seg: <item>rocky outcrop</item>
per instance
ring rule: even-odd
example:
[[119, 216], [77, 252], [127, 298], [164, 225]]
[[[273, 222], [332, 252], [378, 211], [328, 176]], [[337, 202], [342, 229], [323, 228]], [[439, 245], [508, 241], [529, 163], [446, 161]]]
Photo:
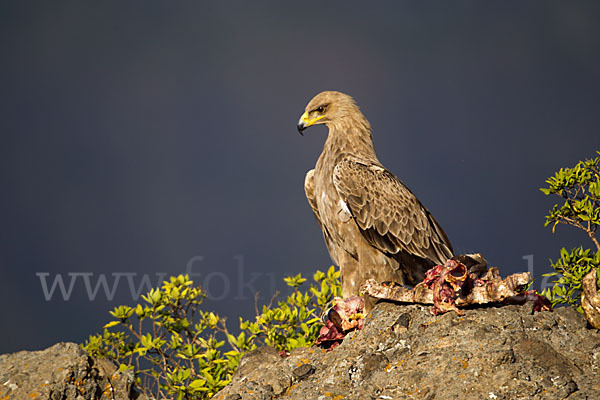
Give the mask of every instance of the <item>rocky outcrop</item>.
[[588, 326], [584, 317], [571, 308], [560, 308], [552, 312], [533, 313], [531, 304], [523, 306], [514, 305], [466, 309], [464, 317], [452, 312], [437, 316], [431, 315], [428, 306], [382, 303], [377, 305], [365, 321], [364, 328], [347, 336], [341, 345], [329, 352], [315, 347], [292, 350], [290, 357], [283, 358], [273, 349], [264, 347], [249, 353], [243, 358], [231, 384], [213, 398], [221, 400], [247, 400], [292, 399], [296, 400], [363, 399], [507, 399], [600, 399], [600, 332]]
[[597, 287], [596, 279], [597, 273], [596, 269], [592, 269], [589, 273], [585, 275], [582, 281], [581, 306], [588, 321], [594, 328], [600, 329], [600, 294]]
[[49, 348], [41, 351], [23, 351], [11, 354], [0, 355], [0, 400], [19, 400], [23, 399], [32, 400], [87, 400], [91, 399], [104, 400], [126, 400], [131, 399], [146, 400], [132, 389], [132, 377], [130, 373], [120, 373], [113, 364], [105, 360], [97, 360], [90, 358], [76, 343], [59, 343]]

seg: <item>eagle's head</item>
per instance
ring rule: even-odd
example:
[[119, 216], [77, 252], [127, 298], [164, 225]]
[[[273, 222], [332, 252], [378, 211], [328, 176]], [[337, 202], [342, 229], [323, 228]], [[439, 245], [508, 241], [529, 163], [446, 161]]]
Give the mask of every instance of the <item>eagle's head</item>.
[[324, 124], [328, 126], [350, 116], [362, 115], [353, 98], [346, 94], [335, 91], [325, 91], [316, 95], [308, 104], [297, 125], [298, 131], [303, 134], [304, 129], [313, 125]]

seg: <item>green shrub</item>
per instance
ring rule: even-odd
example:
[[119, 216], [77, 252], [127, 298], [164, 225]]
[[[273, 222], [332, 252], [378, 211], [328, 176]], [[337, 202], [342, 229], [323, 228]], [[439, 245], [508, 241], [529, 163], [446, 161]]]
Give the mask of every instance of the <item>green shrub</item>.
[[[585, 232], [596, 248], [595, 252], [590, 249], [584, 249], [582, 245], [567, 252], [566, 248], [561, 248], [560, 257], [556, 262], [550, 261], [554, 271], [543, 276], [555, 277], [553, 288], [545, 289], [543, 293], [554, 305], [561, 304], [569, 304], [575, 307], [580, 312], [581, 281], [585, 275], [593, 269], [600, 273], [600, 244], [595, 235], [597, 229], [600, 224], [600, 157], [582, 161], [572, 168], [563, 168], [547, 180], [548, 187], [539, 189], [547, 195], [554, 194], [564, 199], [563, 205], [555, 204], [546, 218], [545, 226], [552, 225], [553, 234], [558, 224], [564, 224], [573, 226]], [[600, 275], [598, 275], [598, 285], [600, 285]]]
[[206, 294], [184, 275], [172, 277], [159, 288], [153, 289], [142, 297], [144, 302], [133, 307], [119, 306], [109, 313], [116, 319], [105, 325], [103, 334], [92, 335], [82, 347], [93, 357], [110, 359], [119, 365], [120, 370], [133, 370], [136, 384], [140, 390], [151, 398], [208, 399], [229, 383], [243, 353], [263, 344], [270, 345], [283, 352], [288, 351], [296, 347], [311, 345], [317, 337], [322, 324], [319, 318], [322, 311], [341, 291], [338, 271], [331, 267], [326, 274], [318, 270], [313, 276], [314, 282], [305, 293], [298, 289], [307, 280], [298, 275], [284, 279], [286, 283], [293, 288], [293, 293], [284, 301], [279, 301], [277, 307], [265, 306], [253, 322], [240, 320], [240, 333], [236, 336], [230, 333], [223, 318], [212, 312], [202, 310], [200, 306]]
[[255, 322], [244, 321], [240, 320], [240, 327], [243, 331], [248, 332], [251, 341], [275, 347], [277, 350], [285, 352], [298, 347], [310, 346], [318, 337], [320, 329], [323, 325], [319, 317], [331, 303], [334, 298], [341, 295], [340, 273], [332, 265], [326, 274], [318, 270], [313, 276], [314, 283], [310, 286], [308, 291], [302, 293], [298, 288], [307, 280], [299, 274], [293, 277], [284, 278], [287, 285], [294, 288], [293, 293], [284, 301], [278, 301], [278, 307], [264, 306], [261, 313], [257, 317]]

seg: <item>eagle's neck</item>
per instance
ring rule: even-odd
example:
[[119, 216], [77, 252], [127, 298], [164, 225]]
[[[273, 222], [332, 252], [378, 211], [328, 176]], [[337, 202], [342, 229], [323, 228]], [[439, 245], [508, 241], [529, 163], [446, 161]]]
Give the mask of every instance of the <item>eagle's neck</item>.
[[[333, 123], [328, 124], [329, 132], [323, 151], [317, 163], [318, 170], [320, 163], [323, 168], [328, 168], [332, 170], [325, 173], [332, 173], [335, 166], [339, 161], [349, 157], [356, 158], [377, 163], [379, 162], [374, 149], [371, 132], [371, 128], [369, 122], [361, 114], [359, 118], [342, 118]], [[323, 160], [333, 160], [332, 165], [324, 165]]]

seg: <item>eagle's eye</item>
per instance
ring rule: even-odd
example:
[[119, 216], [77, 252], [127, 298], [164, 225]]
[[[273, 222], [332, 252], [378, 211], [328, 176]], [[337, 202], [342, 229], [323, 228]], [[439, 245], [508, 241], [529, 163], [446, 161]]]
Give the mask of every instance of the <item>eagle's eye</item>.
[[321, 114], [325, 111], [326, 107], [327, 106], [321, 106], [317, 107], [314, 111], [320, 114]]

